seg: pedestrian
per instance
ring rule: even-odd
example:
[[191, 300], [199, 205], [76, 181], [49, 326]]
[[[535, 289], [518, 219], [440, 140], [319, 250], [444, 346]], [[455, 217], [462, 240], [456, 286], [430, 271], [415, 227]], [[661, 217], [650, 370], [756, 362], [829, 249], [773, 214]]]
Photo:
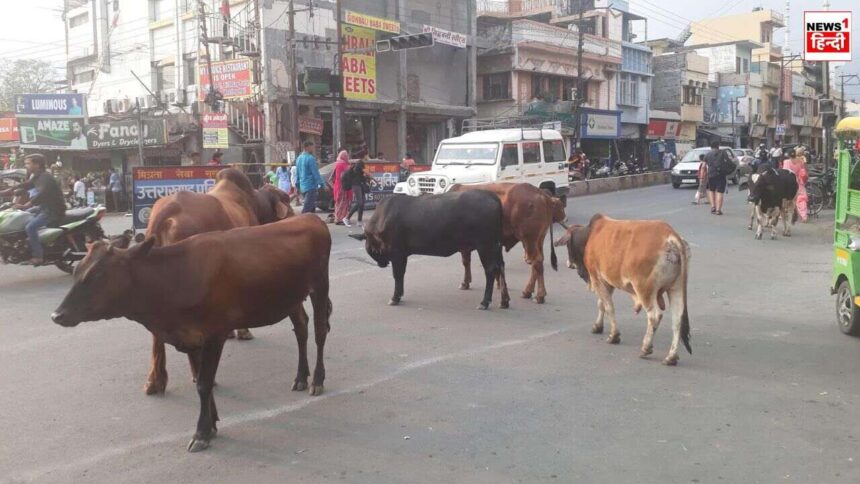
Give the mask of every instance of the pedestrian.
[[39, 229], [45, 227], [59, 224], [65, 216], [65, 203], [62, 190], [59, 183], [46, 169], [46, 160], [44, 156], [39, 154], [32, 154], [24, 158], [25, 167], [31, 179], [17, 187], [26, 190], [32, 190], [31, 198], [26, 203], [13, 205], [14, 209], [27, 210], [35, 216], [26, 224], [25, 229], [31, 251], [30, 265], [40, 265], [44, 263], [44, 254], [39, 235]]
[[73, 187], [73, 192], [77, 207], [82, 207], [86, 206], [86, 185], [80, 176], [75, 176], [75, 181]]
[[728, 154], [719, 148], [719, 141], [715, 141], [710, 144], [711, 150], [704, 155], [707, 166], [708, 178], [707, 191], [708, 189], [708, 200], [711, 205], [711, 214], [723, 215], [722, 208], [727, 185], [727, 175], [731, 173], [728, 169], [727, 163], [734, 167], [734, 162], [730, 159]]
[[108, 185], [113, 198], [114, 206], [114, 210], [118, 212], [124, 210], [124, 206], [122, 182], [120, 174], [113, 168], [111, 168]]
[[692, 203], [699, 206], [703, 200], [707, 202], [707, 198], [706, 194], [708, 181], [708, 173], [707, 164], [705, 161], [705, 155], [702, 153], [699, 157], [700, 162], [698, 172], [698, 187]]
[[302, 213], [314, 213], [316, 210], [316, 204], [319, 188], [323, 187], [324, 183], [320, 175], [317, 161], [313, 154], [314, 144], [312, 141], [305, 141], [303, 145], [303, 151], [296, 160], [297, 181], [297, 185], [301, 193], [304, 197], [304, 203]]
[[663, 155], [663, 161], [662, 159], [664, 171], [665, 170], [669, 170], [673, 167], [674, 157], [672, 153], [668, 151], [666, 151]]
[[286, 165], [286, 160], [282, 160], [282, 165], [278, 167], [275, 172], [276, 178], [273, 184], [286, 193], [290, 193], [292, 189], [291, 182], [292, 181], [290, 168]]
[[220, 166], [222, 165], [223, 153], [219, 151], [216, 151], [212, 156], [212, 157], [207, 163], [208, 166]]
[[264, 183], [267, 183], [277, 187], [277, 177], [276, 172], [277, 168], [275, 165], [271, 165], [269, 170], [265, 174], [264, 179]]
[[413, 167], [417, 164], [413, 158], [411, 153], [407, 151], [406, 155], [401, 164], [401, 166], [403, 169], [411, 171], [412, 167]]
[[202, 164], [201, 159], [201, 154], [198, 152], [194, 152], [189, 155], [189, 157], [192, 165], [200, 165]]
[[776, 169], [780, 168], [783, 155], [783, 152], [780, 141], [776, 141], [774, 145], [770, 151], [770, 158], [771, 166]]
[[787, 153], [788, 157], [783, 164], [783, 168], [793, 173], [797, 179], [798, 187], [795, 203], [797, 214], [802, 222], [807, 222], [808, 218], [808, 196], [806, 188], [806, 184], [808, 180], [808, 172], [806, 166], [805, 151], [803, 147], [796, 147], [798, 148], [789, 149]]
[[297, 172], [296, 163], [292, 163], [290, 167], [290, 174], [292, 185], [292, 190], [290, 194], [295, 197], [296, 201], [296, 206], [301, 205], [301, 195], [299, 194]]
[[347, 217], [352, 199], [352, 173], [350, 169], [349, 156], [347, 150], [342, 150], [338, 154], [334, 169], [332, 175], [333, 194], [335, 202], [335, 216], [336, 224], [352, 227]]
[[376, 157], [376, 159], [381, 161], [385, 161], [384, 155], [385, 156], [383, 152], [377, 152]]
[[350, 220], [353, 215], [357, 213], [357, 222], [359, 227], [363, 227], [363, 215], [366, 199], [366, 194], [370, 193], [370, 176], [365, 172], [366, 164], [370, 156], [366, 153], [356, 162], [351, 166], [352, 174], [351, 178], [352, 182], [353, 198], [352, 206], [346, 218]]

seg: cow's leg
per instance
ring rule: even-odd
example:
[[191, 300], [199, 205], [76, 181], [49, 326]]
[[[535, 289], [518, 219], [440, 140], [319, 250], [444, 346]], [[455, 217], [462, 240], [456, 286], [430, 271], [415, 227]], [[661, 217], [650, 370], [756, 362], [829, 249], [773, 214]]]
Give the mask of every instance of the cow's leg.
[[791, 218], [793, 219], [794, 213], [796, 209], [796, 204], [794, 200], [784, 201], [783, 212], [783, 236], [787, 237], [791, 237], [791, 224], [788, 219]]
[[217, 431], [216, 421], [217, 415], [212, 390], [225, 339], [224, 337], [210, 337], [204, 343], [201, 353], [201, 362], [197, 388], [200, 401], [200, 412], [196, 431], [188, 446], [188, 451], [193, 452], [202, 451], [209, 447], [209, 443]]
[[759, 204], [754, 206], [756, 223], [757, 227], [756, 228], [755, 239], [760, 240], [762, 239], [763, 231], [764, 215]]
[[499, 246], [497, 254], [497, 278], [501, 286], [501, 296], [500, 308], [506, 309], [510, 307], [510, 297], [506, 280], [504, 256], [501, 246]]
[[479, 247], [478, 252], [486, 277], [486, 284], [483, 298], [479, 305], [478, 309], [484, 310], [488, 309], [492, 299], [493, 287], [497, 275], [500, 269], [498, 257], [497, 253], [501, 251], [500, 247], [488, 246], [490, 247]]
[[530, 278], [526, 287], [523, 292], [523, 298], [530, 298], [533, 292], [537, 289], [534, 299], [534, 303], [541, 304], [545, 303], [546, 292], [544, 282], [544, 260], [542, 251], [540, 246], [533, 241], [524, 240], [523, 243], [526, 263], [530, 265]]
[[469, 290], [472, 281], [471, 266], [471, 250], [461, 250], [462, 263], [464, 267], [464, 276], [463, 281], [460, 286], [460, 290]]
[[163, 394], [165, 391], [168, 379], [168, 375], [166, 369], [166, 354], [164, 342], [157, 336], [153, 333], [152, 341], [151, 363], [148, 378], [144, 387], [146, 395]]
[[643, 358], [653, 353], [653, 338], [658, 328], [662, 318], [661, 310], [655, 305], [654, 305], [646, 310], [647, 318], [648, 319], [647, 324], [646, 333], [642, 345], [640, 355]]
[[604, 330], [605, 307], [604, 306], [603, 301], [599, 296], [597, 305], [598, 307], [598, 315], [596, 320], [592, 327], [592, 334], [602, 334]]
[[771, 240], [776, 240], [777, 229], [781, 208], [779, 209], [771, 209], [771, 214], [768, 219], [771, 232]]
[[291, 389], [293, 391], [303, 391], [308, 388], [307, 379], [310, 374], [307, 357], [308, 324], [309, 320], [308, 316], [301, 304], [300, 304], [290, 312], [289, 317], [293, 325], [293, 329], [296, 337], [298, 348], [299, 358], [297, 374]]
[[314, 322], [315, 340], [317, 348], [317, 358], [311, 386], [308, 393], [313, 396], [317, 396], [323, 394], [325, 376], [324, 355], [324, 348], [328, 332], [330, 331], [330, 325], [329, 321], [332, 310], [332, 306], [329, 296], [329, 289], [328, 274], [324, 274], [324, 281], [315, 287], [311, 295], [311, 301], [313, 306], [314, 316]]
[[748, 226], [748, 230], [753, 230], [754, 224], [756, 217], [756, 205], [754, 204], [750, 204], [750, 221]]
[[395, 288], [394, 293], [389, 303], [392, 306], [399, 304], [404, 294], [404, 280], [407, 262], [407, 257], [405, 256], [396, 255], [392, 257], [391, 262], [393, 274], [395, 281]]
[[665, 365], [672, 366], [676, 365], [679, 359], [678, 354], [678, 348], [681, 337], [681, 329], [685, 303], [683, 289], [676, 288], [669, 291], [669, 301], [672, 314], [672, 327], [673, 333], [672, 342], [668, 353], [663, 362]]
[[610, 325], [610, 332], [606, 341], [611, 344], [616, 344], [620, 343], [620, 332], [618, 331], [613, 300], [612, 299], [614, 288], [601, 282], [599, 282], [595, 285], [596, 291], [602, 302], [604, 312], [608, 317]]

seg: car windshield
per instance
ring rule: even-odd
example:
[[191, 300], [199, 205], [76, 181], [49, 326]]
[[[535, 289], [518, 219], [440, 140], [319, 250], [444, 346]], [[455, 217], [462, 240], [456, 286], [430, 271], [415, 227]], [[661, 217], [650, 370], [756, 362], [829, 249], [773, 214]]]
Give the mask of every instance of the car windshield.
[[498, 144], [494, 143], [485, 143], [481, 144], [441, 144], [434, 163], [440, 165], [469, 165], [473, 164], [488, 165], [495, 164], [498, 151]]
[[701, 148], [688, 151], [680, 162], [696, 162], [700, 161], [699, 156], [707, 153], [711, 149], [707, 148]]

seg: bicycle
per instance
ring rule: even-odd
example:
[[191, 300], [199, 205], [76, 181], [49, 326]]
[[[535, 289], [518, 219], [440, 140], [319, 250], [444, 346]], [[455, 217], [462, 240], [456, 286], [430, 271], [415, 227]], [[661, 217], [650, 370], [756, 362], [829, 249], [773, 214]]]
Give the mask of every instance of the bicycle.
[[824, 208], [833, 208], [835, 205], [835, 169], [830, 169], [825, 171], [809, 170], [809, 178], [806, 188], [808, 201], [807, 203], [809, 215], [817, 216]]

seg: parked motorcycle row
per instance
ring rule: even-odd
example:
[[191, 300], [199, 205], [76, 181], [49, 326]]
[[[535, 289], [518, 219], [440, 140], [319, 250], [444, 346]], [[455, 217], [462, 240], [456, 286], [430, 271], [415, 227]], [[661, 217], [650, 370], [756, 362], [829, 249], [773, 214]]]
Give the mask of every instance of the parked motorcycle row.
[[568, 177], [570, 182], [598, 178], [604, 178], [644, 173], [650, 170], [632, 155], [626, 160], [616, 160], [610, 164], [608, 161], [593, 161], [586, 159], [582, 162], [571, 162], [568, 167], [569, 171]]

